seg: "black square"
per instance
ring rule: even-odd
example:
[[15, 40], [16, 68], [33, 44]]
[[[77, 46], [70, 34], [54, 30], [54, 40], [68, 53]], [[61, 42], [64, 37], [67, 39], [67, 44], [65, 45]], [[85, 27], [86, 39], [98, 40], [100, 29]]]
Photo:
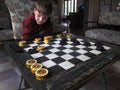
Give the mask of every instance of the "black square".
[[89, 51], [93, 50], [94, 49], [88, 48], [84, 48], [84, 50]]
[[56, 65], [48, 69], [52, 76], [53, 75], [54, 75], [59, 73], [63, 71], [64, 71], [64, 69], [58, 65]]
[[55, 53], [55, 54], [59, 56], [65, 55], [67, 53], [60, 51]]
[[22, 45], [22, 48], [26, 48], [31, 47], [27, 44], [26, 43], [23, 47]]
[[79, 49], [80, 48], [75, 47], [71, 47], [70, 49], [75, 51]]
[[57, 48], [61, 50], [67, 49], [65, 47], [62, 46], [60, 47]]
[[87, 56], [89, 57], [93, 57], [96, 56], [96, 55], [90, 52], [83, 54]]
[[29, 54], [33, 54], [39, 52], [35, 49], [29, 49], [28, 52]]
[[48, 57], [43, 56], [39, 58], [35, 58], [37, 59], [38, 63], [41, 63], [50, 59], [46, 58]]
[[48, 50], [53, 48], [55, 47], [49, 46], [47, 48]]
[[46, 55], [51, 54], [51, 52], [47, 50], [43, 51], [42, 50], [41, 54]]
[[76, 65], [83, 62], [83, 61], [80, 60], [76, 58], [72, 58], [74, 59], [71, 59], [68, 61]]
[[63, 58], [59, 57], [56, 58], [51, 60], [58, 64], [65, 61]]
[[71, 52], [73, 53], [68, 53], [71, 55], [75, 57], [79, 56], [81, 54], [77, 52]]
[[38, 46], [35, 46], [32, 48], [37, 49]]

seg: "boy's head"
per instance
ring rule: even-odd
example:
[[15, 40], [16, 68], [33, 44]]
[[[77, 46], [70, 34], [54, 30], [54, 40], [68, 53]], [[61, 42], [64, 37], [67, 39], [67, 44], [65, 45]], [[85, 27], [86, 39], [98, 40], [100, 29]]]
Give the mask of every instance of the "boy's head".
[[41, 25], [42, 24], [45, 22], [46, 22], [46, 21], [52, 12], [52, 4], [48, 1], [50, 0], [37, 0], [35, 4], [34, 12], [35, 16], [35, 21], [36, 19], [37, 24]]

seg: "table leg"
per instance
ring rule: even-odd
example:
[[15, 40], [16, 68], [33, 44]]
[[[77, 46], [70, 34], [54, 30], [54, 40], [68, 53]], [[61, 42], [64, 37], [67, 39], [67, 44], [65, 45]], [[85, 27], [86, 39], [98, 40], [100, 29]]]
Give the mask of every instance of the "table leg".
[[21, 89], [23, 78], [23, 76], [21, 76], [21, 78], [18, 90], [23, 90]]
[[[25, 80], [24, 79], [22, 74], [21, 78], [18, 90], [23, 90], [31, 88]], [[21, 88], [23, 80], [24, 80], [24, 86], [26, 83], [27, 87], [25, 85], [25, 88]]]
[[104, 80], [105, 90], [108, 90], [107, 82], [106, 79], [105, 72], [103, 72], [102, 75]]

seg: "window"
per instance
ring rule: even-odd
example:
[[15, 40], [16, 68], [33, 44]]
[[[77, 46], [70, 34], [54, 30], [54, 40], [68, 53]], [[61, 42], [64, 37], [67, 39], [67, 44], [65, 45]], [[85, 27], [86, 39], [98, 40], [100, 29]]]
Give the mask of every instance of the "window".
[[120, 0], [118, 0], [117, 9], [119, 12], [120, 10]]
[[64, 0], [64, 15], [69, 15], [69, 12], [77, 12], [77, 0]]

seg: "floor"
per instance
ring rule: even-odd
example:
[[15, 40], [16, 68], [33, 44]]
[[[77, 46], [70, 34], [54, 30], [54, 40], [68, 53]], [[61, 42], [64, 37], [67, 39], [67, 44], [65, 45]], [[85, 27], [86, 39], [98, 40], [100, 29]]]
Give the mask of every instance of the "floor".
[[[3, 45], [0, 42], [0, 90], [18, 90], [21, 76], [21, 74], [19, 70], [15, 64], [14, 61], [14, 59], [10, 56], [5, 53]], [[117, 62], [106, 71], [105, 76], [106, 74], [106, 79], [108, 87], [108, 90], [120, 90], [120, 83], [119, 85], [120, 81], [120, 61]], [[102, 74], [96, 77], [85, 85], [85, 86], [82, 87], [78, 90], [105, 90], [104, 82], [102, 81], [104, 81], [102, 75]], [[24, 88], [24, 81], [22, 84], [22, 88]], [[32, 90], [32, 88], [28, 89], [23, 89], [26, 90]], [[74, 32], [77, 33], [78, 35], [78, 32]]]

